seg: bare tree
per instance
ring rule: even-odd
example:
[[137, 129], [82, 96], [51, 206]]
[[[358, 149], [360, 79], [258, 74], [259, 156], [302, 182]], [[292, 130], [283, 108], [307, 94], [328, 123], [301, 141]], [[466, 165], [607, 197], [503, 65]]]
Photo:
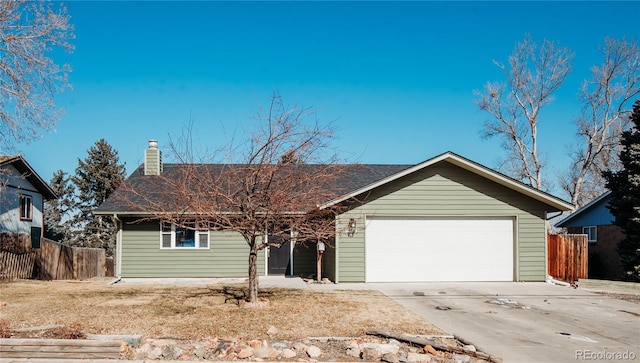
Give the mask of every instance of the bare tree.
[[0, 147], [13, 149], [17, 142], [34, 140], [41, 130], [51, 130], [60, 118], [63, 111], [55, 105], [54, 96], [70, 86], [68, 82], [68, 74], [70, 67], [66, 64], [60, 66], [50, 57], [55, 48], [71, 52], [73, 47], [70, 42], [74, 36], [65, 7], [60, 4], [45, 1], [8, 0], [0, 2]]
[[628, 129], [630, 122], [630, 108], [634, 99], [640, 92], [640, 49], [636, 41], [618, 40], [607, 38], [600, 50], [605, 58], [601, 65], [592, 67], [592, 78], [583, 82], [580, 97], [583, 107], [580, 117], [576, 120], [578, 141], [571, 150], [572, 165], [566, 177], [561, 178], [561, 186], [571, 197], [571, 202], [579, 207], [605, 192], [605, 181], [602, 175], [604, 171], [618, 169], [620, 147], [620, 137], [623, 130]]
[[545, 39], [540, 47], [526, 35], [524, 40], [516, 45], [510, 57], [507, 65], [494, 61], [504, 72], [507, 81], [500, 83], [486, 83], [483, 92], [475, 92], [479, 97], [476, 102], [480, 109], [488, 113], [492, 118], [484, 123], [482, 134], [483, 138], [500, 137], [503, 142], [502, 146], [507, 152], [501, 168], [509, 175], [538, 189], [545, 189], [542, 173], [544, 162], [538, 146], [538, 127], [541, 109], [553, 100], [553, 94], [563, 83], [571, 70], [573, 54], [569, 48], [560, 46], [554, 42]]
[[[123, 188], [130, 197], [127, 203], [152, 214], [149, 219], [165, 221], [185, 228], [234, 231], [242, 235], [249, 247], [248, 266], [249, 287], [248, 302], [258, 302], [258, 277], [257, 272], [258, 252], [270, 246], [279, 247], [289, 238], [295, 238], [296, 244], [308, 241], [330, 242], [335, 234], [335, 213], [333, 209], [319, 210], [318, 206], [337, 196], [334, 186], [342, 167], [336, 163], [336, 156], [328, 144], [333, 135], [332, 127], [320, 125], [317, 121], [305, 123], [314, 112], [304, 108], [286, 108], [279, 94], [273, 94], [268, 111], [258, 114], [258, 127], [239, 145], [230, 144], [223, 155], [224, 163], [210, 163], [221, 154], [195, 159], [190, 130], [169, 147], [179, 164], [165, 165], [162, 174], [146, 179], [145, 183], [153, 183], [153, 187], [139, 189], [125, 181]], [[268, 236], [285, 236], [281, 238], [269, 240]]]

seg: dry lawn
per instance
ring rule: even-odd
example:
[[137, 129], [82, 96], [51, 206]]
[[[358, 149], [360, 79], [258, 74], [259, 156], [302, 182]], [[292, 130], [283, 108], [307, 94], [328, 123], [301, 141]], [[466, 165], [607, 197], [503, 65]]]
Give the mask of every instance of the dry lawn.
[[18, 280], [9, 282], [0, 282], [0, 301], [7, 303], [0, 307], [0, 322], [14, 329], [48, 325], [81, 326], [85, 332], [95, 334], [139, 334], [146, 338], [203, 339], [210, 337], [253, 339], [268, 339], [266, 332], [271, 325], [280, 330], [276, 338], [292, 340], [323, 336], [344, 337], [362, 336], [371, 329], [381, 329], [416, 334], [445, 334], [443, 332], [377, 291], [324, 291], [289, 289], [262, 289], [259, 296], [270, 299], [270, 306], [265, 308], [238, 308], [237, 301], [244, 292], [245, 284], [198, 286], [138, 285], [134, 286], [118, 285], [108, 286], [105, 280], [83, 282]]

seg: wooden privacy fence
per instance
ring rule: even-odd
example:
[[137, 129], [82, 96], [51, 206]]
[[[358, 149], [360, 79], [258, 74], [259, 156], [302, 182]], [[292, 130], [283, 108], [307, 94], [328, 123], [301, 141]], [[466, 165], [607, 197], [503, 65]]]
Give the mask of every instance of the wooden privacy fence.
[[0, 279], [26, 279], [32, 277], [36, 258], [36, 253], [25, 253], [19, 254], [7, 251], [0, 251]]
[[584, 279], [588, 278], [588, 248], [587, 235], [581, 234], [562, 234], [556, 235], [550, 234], [548, 237], [548, 274], [558, 280], [574, 284], [579, 279]]
[[83, 248], [66, 246], [47, 239], [43, 239], [39, 248], [32, 248], [28, 253], [17, 253], [5, 250], [0, 250], [0, 279], [23, 279], [34, 278], [44, 280], [75, 280], [107, 276], [107, 261], [104, 249], [96, 248]]
[[38, 279], [49, 280], [70, 279], [87, 279], [95, 277], [105, 277], [106, 271], [105, 265], [106, 261], [105, 250], [98, 248], [83, 248], [66, 246], [50, 240], [42, 239], [41, 248], [36, 253], [36, 270], [35, 277]]

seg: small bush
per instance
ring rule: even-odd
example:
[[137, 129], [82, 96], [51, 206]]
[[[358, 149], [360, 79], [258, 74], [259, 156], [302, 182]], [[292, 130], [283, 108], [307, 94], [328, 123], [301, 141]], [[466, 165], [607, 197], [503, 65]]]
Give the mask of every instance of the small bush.
[[82, 330], [81, 324], [77, 323], [73, 323], [73, 324], [56, 328], [52, 331], [53, 335], [57, 338], [62, 339], [85, 339], [86, 337], [85, 333]]
[[5, 320], [0, 320], [0, 338], [10, 338], [13, 334], [13, 333], [9, 326], [8, 322], [4, 321]]

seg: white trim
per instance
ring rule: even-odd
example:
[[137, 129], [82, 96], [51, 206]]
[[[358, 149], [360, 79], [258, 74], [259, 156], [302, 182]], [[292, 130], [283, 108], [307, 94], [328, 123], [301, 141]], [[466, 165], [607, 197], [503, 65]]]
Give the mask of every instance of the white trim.
[[326, 208], [371, 190], [378, 187], [435, 164], [441, 161], [445, 161], [509, 188], [560, 210], [565, 211], [573, 210], [575, 208], [572, 204], [531, 187], [508, 177], [488, 168], [450, 152], [447, 152], [416, 165], [408, 168], [388, 177], [344, 195], [321, 206], [320, 209]]
[[263, 242], [265, 246], [264, 251], [265, 262], [264, 265], [264, 276], [269, 276], [269, 263], [270, 251], [270, 247], [268, 244], [268, 237], [269, 235], [268, 230], [265, 226], [265, 231], [263, 239], [264, 239]]
[[[161, 250], [209, 250], [211, 245], [210, 236], [210, 230], [194, 230], [194, 247], [186, 247], [184, 246], [180, 247], [176, 246], [176, 232], [177, 228], [183, 228], [169, 222], [161, 221], [159, 222], [160, 230], [159, 228], [160, 236], [159, 242]], [[170, 247], [165, 247], [163, 244], [163, 235], [170, 235]], [[206, 234], [207, 240], [207, 247], [200, 247], [200, 237]], [[171, 231], [163, 231], [163, 223], [171, 223]]]
[[287, 275], [289, 276], [293, 276], [294, 272], [294, 248], [296, 241], [294, 236], [294, 232], [292, 229], [290, 232], [290, 258], [289, 256], [290, 265], [289, 270]]
[[[598, 239], [597, 230], [597, 226], [595, 225], [589, 225], [587, 226], [582, 226], [582, 234], [586, 234], [587, 236], [588, 243], [596, 243]], [[593, 230], [595, 235], [594, 237], [596, 238], [592, 239], [592, 234], [588, 232], [591, 230]], [[587, 229], [587, 232], [585, 232], [585, 229]]]
[[[33, 196], [31, 195], [20, 193], [19, 196], [19, 213], [18, 211], [20, 221], [33, 221], [34, 217], [33, 208], [34, 210], [33, 203]], [[23, 209], [28, 214], [23, 215]], [[24, 201], [24, 208], [23, 208], [23, 201]]]
[[116, 223], [118, 230], [116, 234], [116, 251], [114, 262], [115, 266], [114, 267], [114, 277], [121, 278], [122, 273], [121, 269], [122, 263], [121, 264], [122, 258], [122, 244], [123, 224], [122, 220], [120, 220], [117, 214], [114, 214], [113, 217]]

